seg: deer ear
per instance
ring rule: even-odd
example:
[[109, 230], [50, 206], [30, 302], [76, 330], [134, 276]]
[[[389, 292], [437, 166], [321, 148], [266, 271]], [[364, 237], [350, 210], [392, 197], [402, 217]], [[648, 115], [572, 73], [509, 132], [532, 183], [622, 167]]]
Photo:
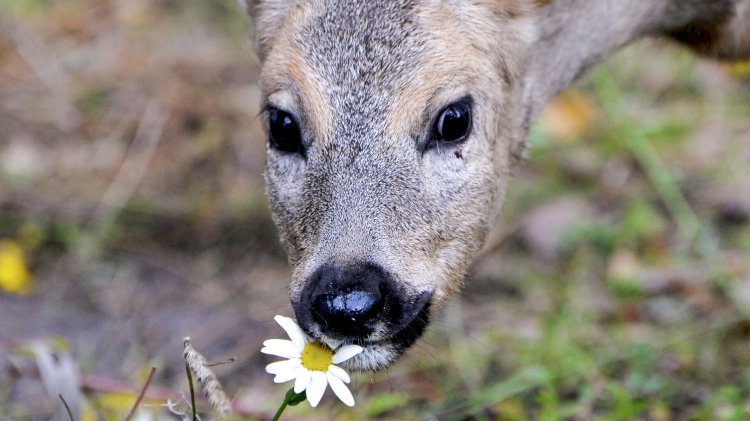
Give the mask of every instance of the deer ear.
[[277, 31], [283, 24], [286, 19], [289, 10], [292, 5], [294, 0], [238, 0], [240, 5], [250, 16], [253, 22], [252, 30], [256, 52], [262, 61], [272, 45]]

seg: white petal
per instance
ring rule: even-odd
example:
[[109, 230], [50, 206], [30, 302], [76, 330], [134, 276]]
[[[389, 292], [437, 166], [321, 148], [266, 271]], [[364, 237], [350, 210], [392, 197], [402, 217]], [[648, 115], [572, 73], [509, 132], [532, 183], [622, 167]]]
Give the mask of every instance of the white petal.
[[284, 358], [299, 358], [302, 354], [293, 343], [291, 340], [271, 339], [266, 341], [262, 344], [265, 346], [261, 350], [262, 353], [278, 356]]
[[345, 384], [337, 377], [329, 373], [326, 373], [326, 377], [328, 382], [336, 396], [345, 404], [350, 407], [353, 407], [355, 403], [354, 399], [351, 393]]
[[274, 383], [283, 383], [294, 379], [300, 374], [300, 369], [305, 369], [300, 366], [296, 368], [286, 371], [282, 371], [277, 374], [274, 379]]
[[294, 359], [285, 360], [272, 363], [266, 366], [266, 372], [270, 374], [278, 374], [279, 372], [296, 369], [297, 367], [301, 365], [301, 360], [298, 358], [292, 358]]
[[311, 378], [309, 370], [303, 368], [303, 370], [300, 370], [297, 376], [294, 387], [294, 392], [298, 394], [305, 390], [308, 386], [310, 382]]
[[304, 348], [306, 342], [306, 338], [304, 333], [300, 327], [290, 318], [278, 315], [273, 318], [286, 332], [289, 336], [291, 340], [301, 353]]
[[328, 370], [329, 373], [335, 376], [341, 380], [345, 383], [350, 383], [351, 379], [347, 372], [343, 369], [337, 366], [333, 365], [329, 365]]
[[363, 347], [356, 345], [345, 345], [337, 350], [332, 359], [333, 364], [337, 364], [347, 360], [360, 353], [363, 351]]
[[323, 342], [330, 348], [334, 350], [340, 346], [343, 342], [344, 341], [332, 338], [325, 337], [322, 337]]
[[324, 393], [327, 386], [327, 379], [325, 373], [320, 371], [310, 371], [311, 380], [306, 390], [307, 399], [312, 407], [316, 407], [320, 401]]

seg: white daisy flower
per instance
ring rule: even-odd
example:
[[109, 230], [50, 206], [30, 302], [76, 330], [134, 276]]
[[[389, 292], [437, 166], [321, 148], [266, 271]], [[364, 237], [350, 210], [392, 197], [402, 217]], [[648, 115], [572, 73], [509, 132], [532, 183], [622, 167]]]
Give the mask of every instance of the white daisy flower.
[[342, 402], [351, 407], [355, 404], [353, 396], [345, 384], [350, 382], [350, 377], [346, 371], [335, 365], [345, 361], [362, 352], [363, 348], [357, 345], [324, 344], [308, 341], [302, 329], [290, 318], [277, 315], [274, 319], [286, 332], [291, 340], [274, 339], [266, 340], [263, 344], [262, 353], [287, 358], [287, 360], [272, 363], [266, 366], [266, 372], [275, 375], [274, 382], [279, 383], [295, 380], [294, 393], [306, 392], [307, 399], [312, 407], [316, 407], [320, 401], [328, 384]]

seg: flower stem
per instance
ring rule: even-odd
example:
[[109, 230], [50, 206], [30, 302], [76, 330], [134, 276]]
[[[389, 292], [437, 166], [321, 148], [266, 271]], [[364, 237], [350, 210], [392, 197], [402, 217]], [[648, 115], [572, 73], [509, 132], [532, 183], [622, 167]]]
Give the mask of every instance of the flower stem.
[[306, 400], [306, 392], [304, 391], [298, 394], [294, 392], [294, 388], [290, 388], [287, 392], [281, 405], [273, 417], [272, 421], [278, 421], [281, 415], [287, 406], [295, 406], [300, 403]]
[[281, 405], [278, 409], [273, 418], [272, 421], [278, 421], [281, 415], [288, 405], [288, 399], [285, 398]]

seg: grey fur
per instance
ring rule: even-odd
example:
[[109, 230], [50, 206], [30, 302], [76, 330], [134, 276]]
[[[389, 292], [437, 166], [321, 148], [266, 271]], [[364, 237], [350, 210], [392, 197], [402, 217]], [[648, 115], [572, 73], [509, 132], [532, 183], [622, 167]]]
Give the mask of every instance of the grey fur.
[[[644, 35], [669, 34], [689, 44], [693, 40], [680, 34], [710, 31], [709, 44], [693, 46], [702, 52], [724, 57], [750, 56], [750, 32], [746, 33], [750, 0], [555, 0], [550, 2], [526, 0], [253, 0], [247, 5], [253, 16], [259, 56], [265, 60], [261, 83], [267, 101], [296, 115], [303, 130], [306, 156], [281, 153], [269, 148], [266, 176], [270, 205], [292, 268], [291, 299], [296, 303], [308, 277], [323, 264], [375, 263], [395, 277], [403, 290], [403, 305], [414, 305], [418, 297], [430, 294], [432, 310], [457, 290], [500, 209], [511, 170], [521, 157], [529, 127], [548, 100], [591, 67], [624, 45]], [[464, 144], [441, 148], [424, 149], [433, 116], [446, 104], [468, 94], [474, 101], [472, 134]], [[379, 369], [393, 362], [404, 349], [393, 340], [392, 324], [385, 320], [365, 342], [366, 351], [350, 363], [354, 369]], [[319, 328], [307, 327], [310, 336], [321, 337]]]

